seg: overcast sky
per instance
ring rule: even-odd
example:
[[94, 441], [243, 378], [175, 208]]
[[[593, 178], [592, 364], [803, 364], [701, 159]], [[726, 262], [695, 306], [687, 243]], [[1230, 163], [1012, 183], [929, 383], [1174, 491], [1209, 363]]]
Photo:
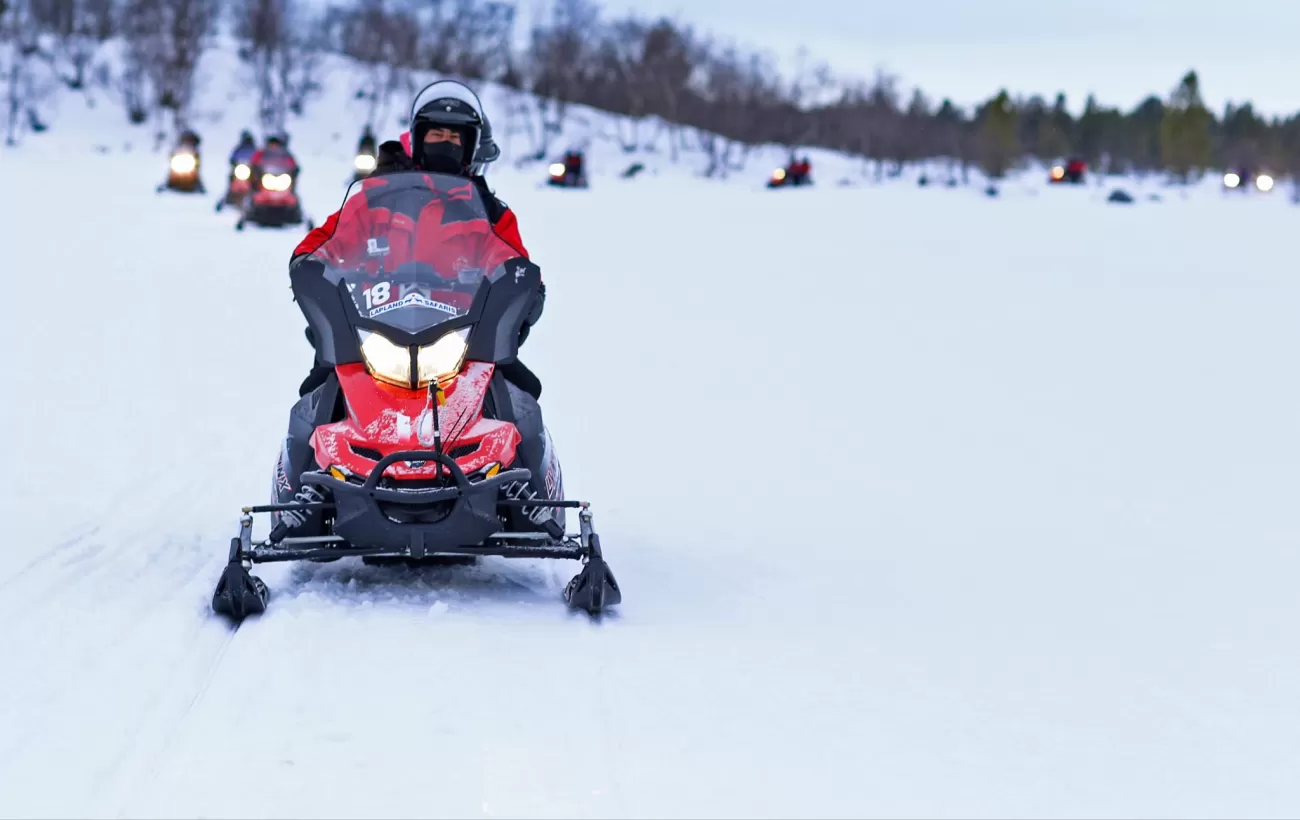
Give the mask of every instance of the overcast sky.
[[801, 46], [842, 73], [870, 77], [878, 65], [900, 76], [905, 88], [919, 85], [933, 98], [948, 96], [965, 105], [988, 97], [999, 88], [1048, 96], [1064, 90], [1072, 109], [1079, 110], [1090, 90], [1103, 102], [1128, 108], [1153, 91], [1164, 97], [1189, 67], [1198, 70], [1207, 102], [1217, 110], [1226, 102], [1252, 100], [1264, 113], [1300, 112], [1300, 0], [600, 0], [610, 14], [634, 9], [645, 16], [666, 14], [746, 45], [762, 47], [789, 61]]

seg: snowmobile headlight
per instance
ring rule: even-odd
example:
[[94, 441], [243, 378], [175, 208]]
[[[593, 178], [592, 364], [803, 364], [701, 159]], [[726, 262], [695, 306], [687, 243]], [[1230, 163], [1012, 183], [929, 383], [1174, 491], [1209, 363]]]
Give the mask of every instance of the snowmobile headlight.
[[372, 375], [378, 380], [402, 387], [411, 387], [411, 357], [409, 349], [395, 344], [380, 333], [359, 329], [360, 347], [364, 362]]
[[248, 165], [242, 164], [237, 164], [234, 170], [234, 175], [237, 180], [245, 181], [249, 179], [251, 175], [251, 171]]
[[1231, 189], [1238, 187], [1241, 181], [1240, 175], [1232, 172], [1224, 173], [1223, 182], [1224, 186]]
[[193, 173], [197, 165], [196, 157], [190, 153], [177, 153], [172, 156], [170, 162], [170, 168], [175, 174], [185, 175]]
[[376, 157], [368, 154], [360, 154], [355, 157], [354, 164], [356, 170], [368, 173], [374, 170], [377, 164]]
[[279, 192], [285, 191], [289, 189], [292, 179], [289, 174], [271, 174], [267, 173], [262, 176], [262, 186], [267, 190]]
[[421, 386], [434, 382], [446, 384], [459, 373], [466, 355], [470, 328], [466, 327], [452, 331], [444, 335], [434, 343], [420, 348], [417, 355], [419, 382]]
[[775, 181], [782, 181], [786, 176], [786, 170], [779, 168], [774, 170], [772, 174], [772, 179]]
[[1272, 190], [1274, 183], [1272, 176], [1265, 174], [1260, 174], [1256, 179], [1256, 187], [1262, 192], [1268, 192]]
[[550, 176], [558, 178], [565, 176], [566, 168], [562, 163], [555, 163], [550, 166], [549, 170]]
[[378, 380], [401, 387], [412, 388], [424, 387], [432, 383], [447, 384], [459, 373], [464, 362], [468, 347], [469, 328], [461, 328], [447, 333], [432, 344], [420, 347], [415, 351], [416, 379], [412, 384], [412, 348], [397, 345], [380, 333], [359, 329], [362, 356], [369, 371]]
[[1052, 180], [1063, 180], [1065, 176], [1065, 167], [1058, 165], [1052, 168], [1050, 173]]

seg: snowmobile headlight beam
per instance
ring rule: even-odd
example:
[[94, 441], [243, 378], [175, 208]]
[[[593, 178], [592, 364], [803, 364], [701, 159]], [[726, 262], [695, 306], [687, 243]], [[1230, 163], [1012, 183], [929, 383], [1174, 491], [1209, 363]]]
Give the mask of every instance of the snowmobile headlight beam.
[[268, 173], [263, 175], [262, 180], [262, 187], [267, 190], [279, 192], [287, 191], [291, 185], [292, 179], [291, 175], [286, 173], [282, 174], [272, 174]]
[[550, 175], [555, 178], [561, 178], [565, 175], [566, 169], [565, 165], [559, 163], [550, 164], [549, 171]]
[[193, 173], [197, 166], [197, 161], [195, 156], [191, 153], [177, 153], [172, 156], [170, 160], [170, 167], [173, 172], [179, 175], [187, 175]]
[[1230, 189], [1235, 189], [1240, 185], [1241, 177], [1237, 174], [1232, 172], [1224, 173], [1223, 180], [1224, 186]]
[[248, 165], [242, 163], [237, 165], [234, 170], [234, 175], [237, 180], [246, 181], [251, 177], [251, 171]]
[[1256, 179], [1256, 187], [1262, 192], [1267, 192], [1271, 191], [1274, 185], [1274, 181], [1272, 176], [1267, 174], [1260, 174]]
[[376, 168], [377, 162], [376, 157], [368, 154], [358, 154], [355, 158], [354, 163], [354, 167], [359, 171], [367, 173], [371, 172]]
[[359, 329], [360, 347], [363, 359], [372, 376], [381, 381], [401, 387], [411, 387], [411, 367], [412, 359], [409, 349], [395, 344], [380, 333]]
[[468, 347], [469, 327], [452, 331], [444, 335], [431, 345], [427, 345], [420, 348], [417, 356], [419, 385], [424, 386], [436, 381], [440, 385], [447, 385], [459, 372], [464, 362]]

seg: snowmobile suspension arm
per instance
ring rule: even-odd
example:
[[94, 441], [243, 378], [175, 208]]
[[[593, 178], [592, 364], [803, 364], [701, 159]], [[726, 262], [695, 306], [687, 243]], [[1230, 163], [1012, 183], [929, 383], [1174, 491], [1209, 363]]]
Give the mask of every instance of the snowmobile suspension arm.
[[[323, 539], [294, 539], [286, 538], [277, 545], [271, 545], [264, 542], [253, 546], [243, 557], [255, 563], [261, 563], [361, 556], [377, 556], [403, 558], [412, 556], [389, 549], [350, 546], [340, 540], [325, 546], [319, 545]], [[521, 558], [582, 559], [588, 552], [580, 545], [572, 542], [511, 545], [500, 543], [500, 539], [490, 539], [480, 545], [468, 546], [440, 547], [436, 553], [443, 554]]]
[[281, 504], [261, 505], [243, 508], [243, 512], [247, 514], [255, 514], [287, 511], [334, 510], [336, 506], [333, 502], [291, 502]]

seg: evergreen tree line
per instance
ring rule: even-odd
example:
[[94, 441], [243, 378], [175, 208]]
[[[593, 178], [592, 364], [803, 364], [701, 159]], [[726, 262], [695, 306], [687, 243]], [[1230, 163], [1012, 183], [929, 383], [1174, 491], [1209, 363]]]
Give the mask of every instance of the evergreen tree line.
[[[522, 33], [515, 0], [344, 0], [323, 10], [307, 0], [0, 0], [0, 89], [10, 142], [26, 122], [35, 124], [38, 99], [46, 92], [32, 66], [44, 65], [72, 89], [99, 82], [120, 93], [131, 121], [186, 122], [200, 59], [222, 19], [231, 23], [258, 94], [262, 126], [279, 129], [321, 89], [320, 57], [329, 52], [351, 56], [367, 70], [359, 96], [370, 101], [370, 119], [381, 119], [417, 84], [412, 72], [430, 70], [475, 81], [494, 81], [516, 91], [506, 127], [528, 134], [533, 155], [544, 160], [578, 105], [623, 115], [613, 138], [626, 150], [704, 151], [710, 158], [708, 173], [723, 175], [740, 167], [751, 150], [765, 144], [838, 150], [872, 162], [877, 176], [896, 175], [911, 163], [939, 160], [956, 176], [977, 168], [995, 179], [1029, 160], [1049, 162], [1076, 155], [1103, 172], [1167, 175], [1177, 181], [1192, 181], [1208, 169], [1244, 166], [1300, 178], [1300, 116], [1265, 118], [1246, 103], [1211, 112], [1203, 102], [1197, 73], [1189, 72], [1165, 92], [1154, 92], [1130, 111], [1108, 106], [1089, 96], [1080, 115], [1070, 113], [1065, 97], [1015, 96], [1004, 90], [968, 109], [905, 87], [897, 76], [881, 71], [870, 79], [848, 80], [803, 55], [793, 75], [782, 74], [769, 54], [732, 43], [673, 19], [605, 15], [593, 0], [557, 0]], [[124, 45], [116, 74], [94, 61], [100, 45], [117, 37]]]

